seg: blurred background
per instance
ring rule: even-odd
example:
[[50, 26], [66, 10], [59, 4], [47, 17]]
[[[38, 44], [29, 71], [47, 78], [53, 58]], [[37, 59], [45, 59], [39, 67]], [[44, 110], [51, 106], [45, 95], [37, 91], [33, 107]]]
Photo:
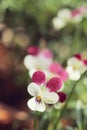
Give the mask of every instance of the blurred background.
[[[63, 9], [68, 9], [71, 11], [84, 7], [87, 9], [87, 1], [85, 0], [48, 0], [0, 0], [0, 130], [33, 130], [33, 117], [29, 109], [26, 104], [27, 100], [29, 99], [29, 95], [27, 92], [27, 86], [30, 80], [26, 69], [23, 64], [23, 59], [26, 54], [26, 50], [30, 45], [34, 45], [38, 46], [42, 48], [48, 48], [53, 51], [54, 59], [58, 61], [65, 66], [67, 59], [71, 56], [76, 53], [81, 53], [84, 59], [87, 59], [87, 10], [82, 16], [80, 21], [72, 23], [70, 21], [61, 28], [55, 25], [54, 18], [58, 16], [58, 12]], [[85, 77], [77, 86], [75, 93], [72, 98], [69, 104], [67, 111], [62, 120], [62, 126], [61, 130], [86, 130], [87, 126], [87, 77]], [[79, 101], [81, 109], [77, 112], [76, 106], [78, 102]], [[70, 84], [66, 83], [66, 92]], [[67, 116], [67, 112], [70, 112], [70, 117]], [[84, 125], [84, 129], [80, 129], [82, 125]], [[78, 116], [73, 116], [73, 114], [76, 115]]]

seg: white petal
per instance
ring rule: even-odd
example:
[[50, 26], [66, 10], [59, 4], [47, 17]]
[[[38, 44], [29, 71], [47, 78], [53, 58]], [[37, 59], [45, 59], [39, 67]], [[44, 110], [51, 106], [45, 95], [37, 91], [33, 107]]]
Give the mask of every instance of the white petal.
[[27, 88], [28, 91], [31, 96], [36, 96], [40, 94], [41, 93], [41, 89], [40, 88], [36, 83], [33, 82], [29, 84]]
[[33, 73], [38, 70], [34, 68], [31, 68], [29, 71], [29, 76], [32, 78]]
[[62, 104], [58, 102], [59, 103], [54, 104], [54, 108], [58, 110], [62, 108], [61, 107]]
[[43, 55], [39, 54], [41, 55], [38, 55], [38, 59], [37, 59], [39, 64], [37, 65], [41, 66], [41, 69], [48, 69], [48, 67], [52, 62], [52, 58], [48, 58]]
[[59, 99], [58, 95], [54, 92], [46, 92], [43, 96], [43, 101], [48, 104], [55, 104]]
[[67, 63], [70, 67], [71, 64], [71, 66], [80, 62], [79, 60], [74, 57], [73, 57], [69, 59], [68, 59]]
[[45, 104], [43, 102], [39, 103], [36, 101], [36, 97], [34, 97], [30, 99], [27, 103], [28, 107], [32, 110], [34, 111], [38, 111], [42, 112], [45, 111]]
[[65, 8], [65, 9], [60, 10], [57, 15], [58, 15], [58, 17], [66, 21], [70, 20], [71, 16], [71, 11], [69, 9]]
[[81, 75], [79, 71], [77, 70], [73, 70], [72, 67], [68, 66], [66, 69], [69, 75], [69, 79], [77, 81], [80, 77]]
[[87, 67], [82, 63], [81, 67], [79, 67], [79, 71], [81, 74], [85, 72], [87, 69]]
[[25, 56], [24, 60], [24, 64], [27, 69], [34, 68], [35, 68], [37, 60], [36, 57], [30, 55], [26, 55], [28, 56]]
[[63, 19], [56, 17], [55, 17], [52, 22], [53, 22], [54, 29], [57, 30], [61, 29], [62, 28], [66, 25], [65, 21]]
[[75, 81], [79, 80], [80, 76], [80, 73], [77, 71], [75, 71], [75, 72], [69, 75], [69, 77], [71, 80], [75, 80]]

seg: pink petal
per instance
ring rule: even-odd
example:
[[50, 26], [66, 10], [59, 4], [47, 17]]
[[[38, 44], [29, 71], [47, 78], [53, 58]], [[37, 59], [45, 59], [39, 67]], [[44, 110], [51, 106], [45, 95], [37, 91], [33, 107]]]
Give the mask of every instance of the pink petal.
[[27, 49], [27, 53], [35, 56], [39, 53], [39, 48], [36, 46], [32, 46], [28, 48]]
[[87, 12], [87, 7], [83, 6], [84, 7], [81, 7], [72, 11], [71, 13], [72, 17], [74, 17], [78, 15], [82, 15], [86, 10]]
[[53, 56], [52, 52], [50, 50], [46, 49], [44, 51], [43, 49], [40, 53], [40, 54], [45, 56], [47, 58], [52, 58]]
[[45, 82], [46, 78], [45, 73], [41, 71], [37, 71], [33, 74], [32, 79], [32, 81], [38, 84], [41, 84]]
[[72, 17], [74, 17], [81, 14], [81, 13], [80, 9], [76, 9], [71, 12]]
[[54, 77], [52, 78], [47, 82], [46, 87], [52, 92], [54, 92], [58, 90], [62, 87], [62, 80], [58, 77]]
[[55, 74], [56, 74], [61, 77], [63, 81], [67, 80], [68, 78], [68, 72], [67, 74], [66, 70], [64, 70], [62, 66], [57, 62], [53, 62], [49, 67], [49, 71]]
[[87, 60], [83, 60], [83, 62], [87, 67]]
[[67, 70], [62, 69], [59, 73], [58, 71], [58, 75], [61, 77], [62, 81], [66, 81], [67, 80], [69, 75], [68, 74], [66, 71]]
[[82, 58], [81, 54], [74, 54], [76, 55], [72, 55], [79, 60], [82, 60]]
[[49, 67], [49, 71], [55, 74], [57, 74], [61, 69], [61, 65], [59, 63], [55, 62], [53, 62]]
[[59, 98], [59, 102], [63, 103], [66, 99], [66, 94], [63, 92], [59, 92], [58, 94]]
[[81, 7], [79, 9], [81, 13], [83, 13], [87, 11], [87, 7], [85, 6]]

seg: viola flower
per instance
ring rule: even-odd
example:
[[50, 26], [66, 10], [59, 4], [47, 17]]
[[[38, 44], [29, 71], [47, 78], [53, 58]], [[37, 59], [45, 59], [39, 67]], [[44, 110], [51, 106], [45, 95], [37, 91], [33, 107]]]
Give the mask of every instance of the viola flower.
[[84, 16], [85, 12], [87, 12], [87, 7], [83, 6], [84, 7], [81, 7], [77, 9], [71, 11], [70, 9], [66, 8], [63, 9], [58, 12], [57, 17], [54, 18], [52, 22], [53, 22], [53, 25], [55, 30], [59, 30], [66, 26], [67, 24], [72, 23], [73, 24], [81, 22]]
[[60, 78], [56, 77], [51, 78], [50, 80], [46, 81], [46, 76], [44, 72], [40, 71], [36, 71], [33, 75], [32, 78], [32, 82], [28, 85], [28, 89], [27, 89], [30, 95], [33, 96], [32, 98], [28, 100], [27, 104], [30, 109], [34, 111], [38, 111], [42, 112], [45, 111], [46, 107], [46, 104], [54, 104], [58, 102], [59, 98], [58, 93], [57, 95], [56, 91], [60, 90], [62, 86], [62, 82]]
[[40, 50], [36, 47], [31, 47], [27, 49], [27, 50], [29, 54], [25, 56], [24, 61], [24, 63], [25, 67], [29, 70], [29, 74], [31, 78], [33, 74], [36, 70], [42, 70], [46, 73], [47, 73], [48, 67], [52, 62], [53, 58], [52, 52], [49, 50], [48, 49]]
[[71, 21], [70, 20], [71, 12], [69, 9], [65, 8], [65, 9], [60, 10], [57, 15], [58, 16], [54, 18], [52, 22], [53, 22], [54, 29], [57, 30], [61, 29], [66, 26], [67, 22]]
[[63, 104], [66, 100], [67, 97], [65, 93], [60, 91], [60, 92], [57, 93], [59, 97], [59, 99], [57, 103], [55, 104], [54, 105], [55, 110], [56, 109], [60, 109], [61, 108]]
[[57, 76], [61, 78], [63, 80], [61, 81], [66, 81], [68, 78], [68, 74], [66, 70], [62, 67], [62, 65], [57, 62], [53, 62], [49, 67], [49, 70], [52, 74]]
[[84, 73], [84, 72], [87, 68], [87, 61], [86, 63], [87, 60], [83, 60], [81, 55], [79, 54], [77, 54], [75, 55], [69, 59], [68, 58], [66, 70], [67, 71], [69, 75], [69, 79], [72, 80], [76, 80], [76, 81], [80, 79], [78, 78], [80, 78], [82, 73]]

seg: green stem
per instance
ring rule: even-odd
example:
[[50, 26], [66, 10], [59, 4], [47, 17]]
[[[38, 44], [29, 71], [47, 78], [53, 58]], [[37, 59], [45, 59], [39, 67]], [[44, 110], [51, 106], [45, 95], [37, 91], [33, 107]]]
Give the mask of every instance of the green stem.
[[84, 76], [87, 75], [87, 71], [85, 71], [82, 75], [80, 79], [78, 81], [74, 82], [74, 83], [68, 97], [64, 106], [61, 111], [59, 116], [58, 116], [54, 125], [53, 129], [56, 130], [60, 120], [64, 113], [66, 109], [70, 99], [71, 99], [71, 97], [74, 91], [76, 86], [81, 79], [83, 79]]

